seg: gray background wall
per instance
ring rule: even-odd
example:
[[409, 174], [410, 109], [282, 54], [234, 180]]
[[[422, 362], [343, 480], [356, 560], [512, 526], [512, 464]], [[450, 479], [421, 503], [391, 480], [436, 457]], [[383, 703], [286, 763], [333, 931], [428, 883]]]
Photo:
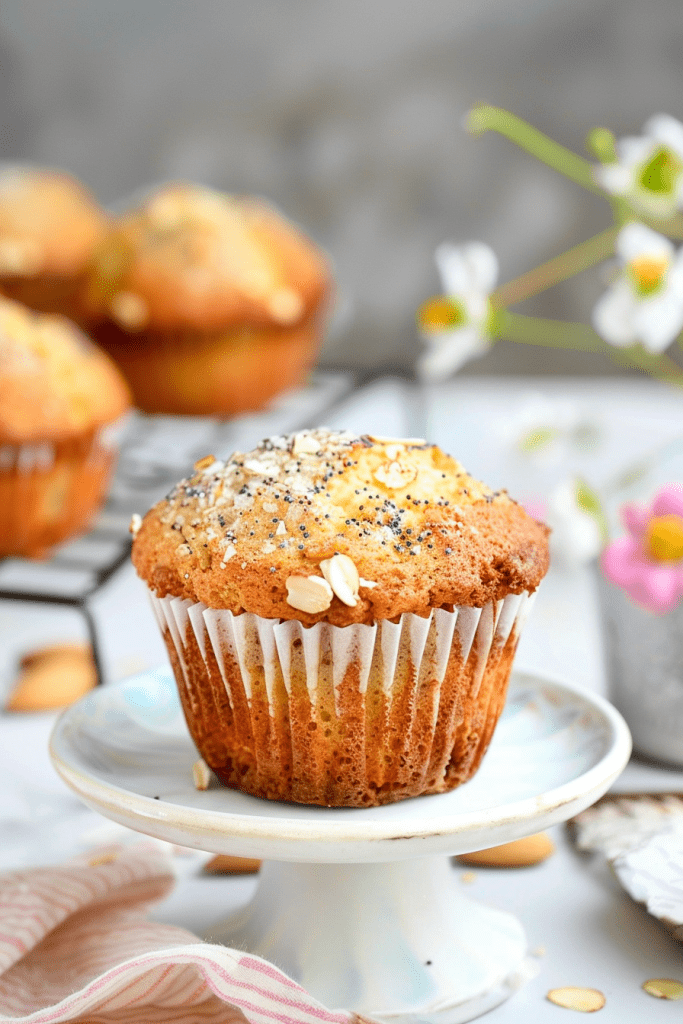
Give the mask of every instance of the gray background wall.
[[[460, 128], [464, 112], [479, 99], [506, 106], [581, 152], [585, 135], [593, 124], [607, 124], [620, 134], [637, 132], [649, 114], [662, 110], [683, 118], [683, 5], [680, 0], [235, 0], [222, 3], [204, 0], [3, 0], [0, 10], [0, 159], [23, 159], [68, 168], [87, 183], [104, 203], [114, 203], [147, 183], [180, 176], [200, 180], [227, 190], [266, 195], [324, 246], [335, 260], [341, 295], [339, 321], [322, 354], [326, 365], [410, 368], [416, 349], [414, 310], [438, 285], [431, 254], [440, 240], [480, 238], [496, 248], [506, 280], [608, 224], [607, 206], [532, 161], [493, 135], [474, 140]], [[468, 372], [605, 372], [614, 369], [608, 360], [500, 344]], [[546, 315], [585, 319], [602, 286], [597, 276], [589, 273], [527, 306]]]

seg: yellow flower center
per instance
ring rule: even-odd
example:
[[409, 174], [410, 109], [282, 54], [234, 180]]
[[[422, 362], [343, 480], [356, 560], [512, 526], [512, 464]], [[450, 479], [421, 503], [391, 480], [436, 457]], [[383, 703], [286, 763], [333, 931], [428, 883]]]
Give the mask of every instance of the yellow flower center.
[[677, 561], [683, 558], [683, 517], [674, 514], [653, 517], [649, 522], [646, 533], [647, 546], [650, 556], [658, 561]]
[[464, 308], [454, 298], [446, 296], [437, 296], [427, 300], [420, 308], [417, 316], [419, 328], [426, 333], [436, 333], [446, 330], [453, 330], [463, 326], [467, 319]]
[[636, 290], [640, 295], [648, 295], [654, 293], [662, 286], [669, 263], [668, 256], [658, 256], [646, 255], [633, 259], [628, 265], [628, 270]]

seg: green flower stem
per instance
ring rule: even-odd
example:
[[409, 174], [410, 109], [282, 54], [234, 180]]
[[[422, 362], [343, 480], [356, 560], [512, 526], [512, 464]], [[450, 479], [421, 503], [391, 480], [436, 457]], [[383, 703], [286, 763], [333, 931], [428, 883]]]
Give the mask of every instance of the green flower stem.
[[507, 339], [515, 342], [549, 348], [566, 349], [607, 354], [620, 365], [643, 370], [651, 376], [664, 382], [683, 389], [683, 370], [667, 356], [650, 353], [638, 345], [627, 348], [618, 348], [607, 344], [587, 325], [520, 315], [504, 310], [497, 310], [492, 313], [488, 330], [494, 337]]
[[613, 226], [498, 288], [491, 296], [491, 302], [494, 307], [506, 307], [523, 301], [591, 267], [605, 258], [614, 254], [614, 244], [620, 229], [617, 225]]
[[473, 135], [480, 135], [487, 131], [496, 131], [541, 161], [581, 186], [594, 192], [602, 193], [593, 176], [593, 167], [589, 162], [548, 137], [523, 120], [504, 109], [483, 104], [473, 108], [467, 115], [466, 127]]
[[[677, 214], [671, 218], [663, 221], [658, 221], [653, 219], [641, 218], [651, 227], [655, 230], [673, 239], [679, 240], [683, 239], [683, 216]], [[633, 218], [637, 219], [636, 215], [632, 214]]]

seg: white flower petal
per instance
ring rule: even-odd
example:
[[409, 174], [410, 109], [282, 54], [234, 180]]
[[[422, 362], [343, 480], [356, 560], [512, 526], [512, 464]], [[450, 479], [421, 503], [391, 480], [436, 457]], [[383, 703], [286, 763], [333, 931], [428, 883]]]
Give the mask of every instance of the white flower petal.
[[481, 325], [488, 315], [489, 309], [489, 302], [487, 294], [476, 292], [470, 292], [462, 297], [462, 301], [469, 321], [475, 325]]
[[669, 268], [667, 276], [667, 289], [669, 290], [683, 302], [683, 246], [675, 256]]
[[613, 164], [597, 165], [594, 169], [594, 175], [597, 182], [600, 185], [608, 192], [613, 195], [624, 195], [632, 188], [634, 180], [633, 172], [630, 167], [620, 163], [611, 163]]
[[577, 505], [577, 482], [571, 478], [561, 482], [551, 493], [548, 503], [548, 511], [545, 518], [552, 531], [550, 539], [551, 551], [553, 559], [567, 566], [585, 564], [598, 555], [602, 546], [602, 538], [599, 525], [594, 518]]
[[653, 140], [647, 136], [634, 136], [632, 137], [625, 137], [617, 141], [617, 151], [619, 163], [633, 170], [637, 166], [648, 160], [654, 149]]
[[435, 251], [435, 260], [445, 294], [453, 296], [459, 296], [469, 291], [471, 287], [470, 269], [463, 253], [463, 247], [450, 243], [442, 243]]
[[474, 327], [465, 327], [458, 330], [425, 336], [427, 348], [418, 358], [416, 369], [421, 380], [430, 383], [435, 383], [445, 379], [469, 361], [487, 351], [490, 346], [489, 340], [481, 335]]
[[643, 131], [659, 143], [672, 150], [678, 156], [683, 160], [683, 124], [670, 115], [661, 113], [652, 116], [646, 123]]
[[613, 285], [609, 287], [594, 308], [592, 318], [593, 325], [597, 333], [610, 344], [619, 347], [626, 347], [635, 343], [637, 339], [633, 323], [637, 300], [632, 290], [624, 279], [620, 279]]
[[449, 295], [460, 296], [472, 291], [488, 294], [495, 285], [498, 273], [498, 263], [495, 253], [488, 245], [478, 242], [470, 242], [462, 245], [456, 245], [452, 243], [443, 243], [435, 250], [435, 260], [445, 293]]
[[632, 169], [648, 160], [654, 149], [653, 140], [647, 136], [635, 136], [631, 137], [625, 137], [617, 141], [617, 152], [620, 163]]
[[472, 289], [488, 294], [493, 290], [497, 281], [499, 268], [496, 255], [489, 245], [479, 242], [470, 242], [463, 247], [465, 258], [471, 272], [471, 285]]
[[636, 335], [648, 351], [658, 353], [665, 351], [683, 327], [683, 305], [676, 295], [667, 290], [650, 299], [640, 301], [635, 311], [633, 322]]
[[665, 257], [669, 259], [673, 256], [674, 248], [670, 241], [662, 235], [639, 222], [631, 222], [624, 226], [618, 235], [615, 246], [618, 255], [624, 263], [628, 263], [637, 258], [642, 256]]

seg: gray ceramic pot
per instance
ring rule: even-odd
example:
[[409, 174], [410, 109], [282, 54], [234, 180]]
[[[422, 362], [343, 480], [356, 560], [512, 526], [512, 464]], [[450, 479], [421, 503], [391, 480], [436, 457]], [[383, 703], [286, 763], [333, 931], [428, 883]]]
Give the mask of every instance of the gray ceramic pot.
[[664, 615], [656, 615], [635, 605], [624, 591], [609, 583], [599, 570], [599, 584], [610, 699], [624, 717], [632, 733], [634, 751], [683, 767], [683, 605]]

